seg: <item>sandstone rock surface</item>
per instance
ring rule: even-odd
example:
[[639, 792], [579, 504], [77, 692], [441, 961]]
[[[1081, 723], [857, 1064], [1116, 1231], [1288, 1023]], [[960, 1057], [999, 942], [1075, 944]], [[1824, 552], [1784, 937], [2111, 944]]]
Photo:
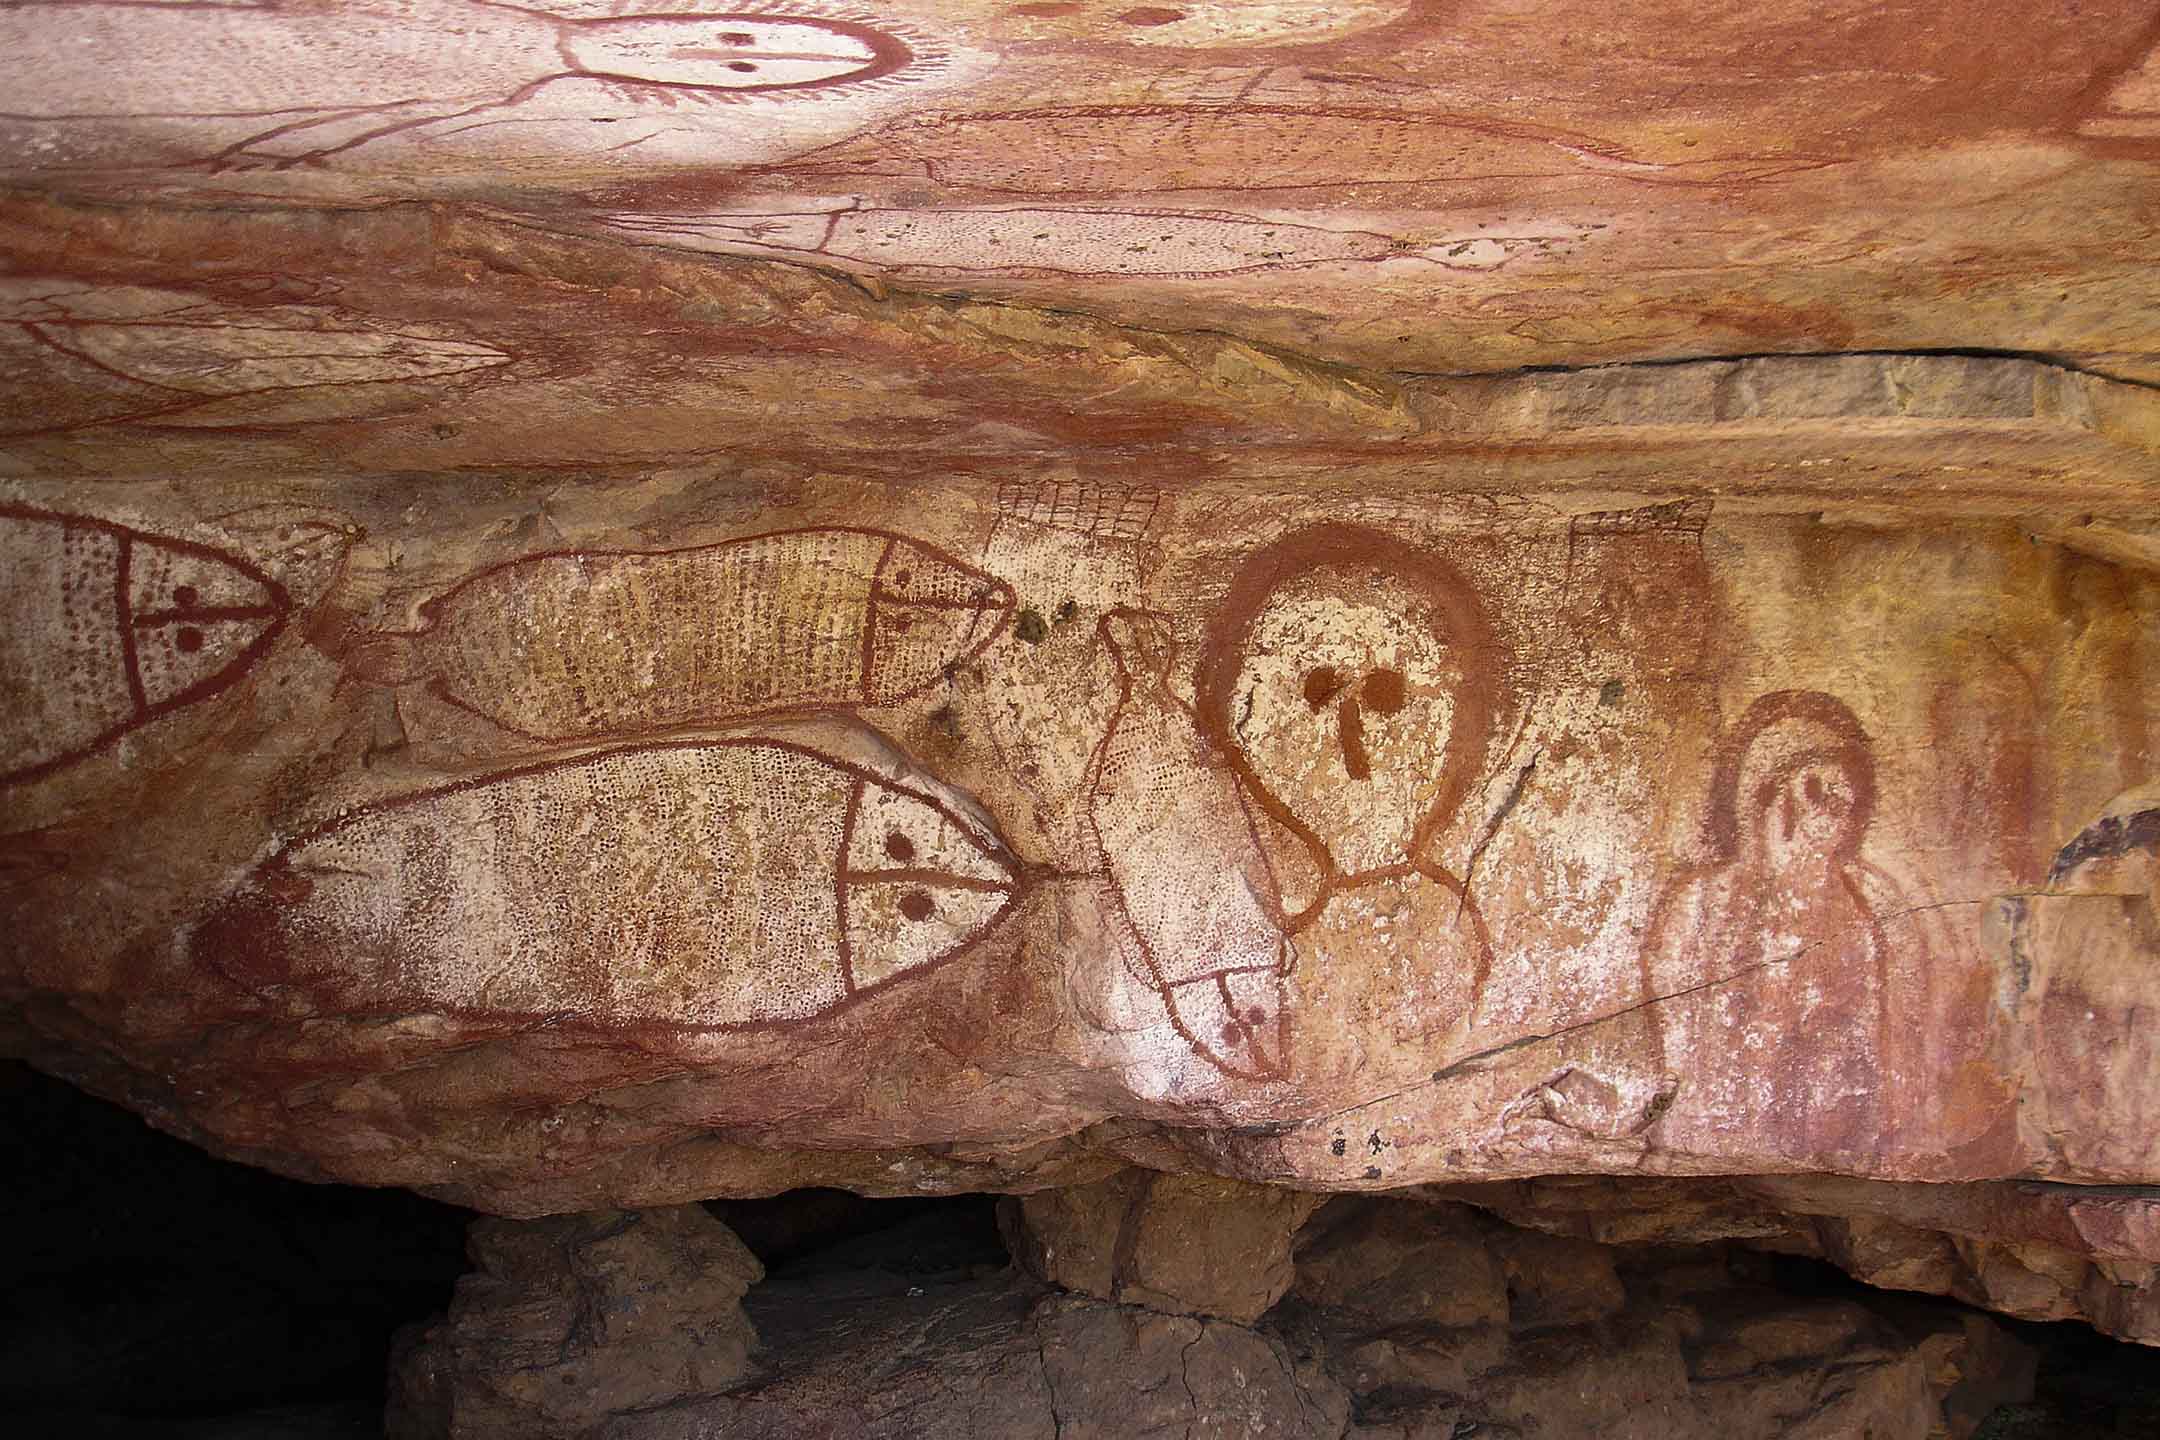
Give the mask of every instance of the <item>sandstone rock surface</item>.
[[[1300, 1199], [1246, 1215], [1268, 1258], [1243, 1275], [1180, 1251], [1220, 1180], [1311, 1195], [1628, 1176], [1571, 1226], [1775, 1242], [1890, 1285], [2157, 1338], [2160, 883], [2160, 471], [2160, 56], [2148, 4], [1861, 6], [1383, 0], [1128, 3], [347, 0], [238, 6], [71, 1], [0, 8], [14, 78], [0, 137], [0, 1046], [220, 1153], [311, 1179], [409, 1187], [509, 1217], [639, 1208], [829, 1184], [868, 1194], [1016, 1193], [1035, 1270], [1095, 1299], [1210, 1315], [1129, 1345], [1250, 1319], [1282, 1293]], [[1617, 1302], [1595, 1260], [1533, 1302], [1524, 1248], [1486, 1250], [1473, 1293], [1592, 1324]], [[1311, 1285], [1360, 1273], [1316, 1239]]]
[[[583, 1423], [523, 1413], [514, 1428], [470, 1410], [462, 1425], [408, 1434], [642, 1440], [714, 1436], [995, 1437], [1291, 1436], [1315, 1440], [1408, 1440], [1412, 1437], [1586, 1435], [1679, 1439], [1789, 1436], [1964, 1440], [1992, 1409], [2031, 1393], [2031, 1353], [1988, 1320], [1948, 1308], [1793, 1298], [1749, 1278], [1720, 1247], [1668, 1250], [1556, 1246], [1454, 1204], [1353, 1199], [1299, 1238], [1295, 1297], [1244, 1322], [1065, 1292], [1012, 1267], [857, 1268], [868, 1241], [783, 1269], [742, 1302], [766, 1342], [739, 1383], [675, 1376], [674, 1392]], [[478, 1333], [468, 1325], [432, 1332], [406, 1357], [404, 1375], [455, 1385], [469, 1366], [495, 1373], [533, 1338], [511, 1327]], [[1423, 1295], [1408, 1280], [1378, 1298], [1341, 1286], [1344, 1277], [1427, 1270], [1438, 1257], [1433, 1235], [1447, 1234], [1457, 1272], [1475, 1263], [1485, 1279], [1449, 1299], [1450, 1273], [1433, 1274]], [[522, 1268], [501, 1267], [496, 1282], [537, 1298], [564, 1284], [563, 1249], [553, 1244], [520, 1248]], [[1235, 1265], [1248, 1232], [1234, 1222], [1190, 1241], [1217, 1274]], [[1272, 1216], [1281, 1199], [1258, 1188], [1223, 1185], [1213, 1205], [1228, 1220], [1243, 1201]], [[1562, 1314], [1551, 1297], [1594, 1293], [1597, 1301]], [[699, 1325], [696, 1303], [667, 1311], [679, 1324]], [[1080, 1196], [1068, 1208], [1086, 1214], [1100, 1198]], [[486, 1222], [501, 1234], [519, 1222]]]
[[728, 1387], [746, 1377], [758, 1338], [738, 1303], [764, 1270], [733, 1234], [698, 1206], [636, 1212], [600, 1212], [527, 1222], [479, 1221], [472, 1229], [470, 1250], [477, 1269], [460, 1281], [447, 1319], [399, 1338], [386, 1431], [393, 1440], [580, 1433], [610, 1416]]

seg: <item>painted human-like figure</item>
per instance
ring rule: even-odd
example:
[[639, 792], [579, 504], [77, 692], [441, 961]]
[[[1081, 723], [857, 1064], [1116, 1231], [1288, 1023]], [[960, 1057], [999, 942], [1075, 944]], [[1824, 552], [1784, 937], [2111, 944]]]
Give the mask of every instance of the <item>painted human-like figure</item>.
[[[660, 107], [828, 91], [886, 81], [918, 64], [918, 50], [894, 31], [814, 10], [777, 11], [750, 0], [692, 0], [643, 12], [605, 0], [524, 6], [493, 0], [382, 0], [364, 10], [262, 4], [222, 6], [103, 3], [29, 3], [0, 11], [0, 40], [23, 67], [8, 108], [20, 123], [52, 122], [73, 129], [149, 121], [162, 133], [203, 137], [211, 165], [280, 167], [318, 162], [401, 133], [465, 128], [509, 118], [558, 118], [623, 100]], [[86, 116], [83, 96], [99, 98]]]
[[1291, 968], [1297, 1002], [1409, 1044], [1468, 1022], [1491, 964], [1483, 921], [1461, 882], [1433, 857], [1433, 845], [1482, 761], [1490, 722], [1492, 639], [1469, 587], [1438, 557], [1368, 528], [1330, 525], [1298, 532], [1255, 554], [1239, 572], [1202, 642], [1188, 729], [1160, 654], [1143, 667], [1120, 649], [1124, 689], [1090, 782], [1094, 822], [1115, 903], [1183, 1035], [1229, 1075], [1277, 1079], [1289, 1069]]
[[1667, 997], [1655, 1004], [1663, 1066], [1682, 1079], [1650, 1137], [1663, 1148], [1710, 1151], [1728, 1148], [1733, 1130], [1761, 1134], [1781, 1156], [1819, 1161], [1865, 1155], [1882, 1142], [1893, 1077], [1886, 1069], [1901, 1051], [1892, 1029], [1896, 996], [1927, 967], [1919, 930], [1891, 924], [1911, 908], [1890, 878], [1860, 855], [1875, 803], [1875, 768], [1868, 737], [1846, 704], [1821, 692], [1780, 691], [1756, 699], [1727, 738], [1712, 779], [1706, 837], [1711, 860], [1668, 886], [1653, 914], [1641, 959], [1647, 995]]

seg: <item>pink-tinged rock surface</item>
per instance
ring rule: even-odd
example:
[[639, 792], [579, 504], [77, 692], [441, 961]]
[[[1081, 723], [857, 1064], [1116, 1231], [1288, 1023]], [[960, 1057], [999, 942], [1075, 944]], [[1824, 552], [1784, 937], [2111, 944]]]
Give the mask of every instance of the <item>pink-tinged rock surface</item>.
[[520, 525], [454, 512], [426, 527], [358, 487], [250, 487], [259, 509], [213, 521], [168, 485], [103, 485], [92, 515], [63, 487], [22, 484], [8, 515], [17, 682], [7, 964], [18, 1043], [223, 1148], [322, 1176], [411, 1185], [513, 1213], [832, 1182], [883, 1190], [1028, 1187], [1116, 1154], [1325, 1191], [1574, 1171], [2151, 1184], [2149, 1001], [2153, 813], [2137, 785], [2157, 721], [2149, 702], [2160, 592], [2143, 573], [1995, 523], [1727, 514], [1712, 500], [1581, 511], [1417, 494], [1065, 483], [771, 496], [736, 520], [621, 489]]
[[[891, 1194], [1107, 1185], [1125, 1166], [1323, 1194], [1570, 1175], [1809, 1184], [1760, 1223], [1858, 1274], [2153, 1338], [2160, 711], [2160, 357], [2155, 31], [2149, 5], [1822, 8], [1397, 1], [683, 6], [411, 0], [239, 5], [52, 2], [0, 9], [14, 68], [0, 133], [0, 1043], [215, 1150], [306, 1177], [411, 1187], [517, 1217], [823, 1186]], [[1108, 1248], [1079, 1290], [1235, 1316], [1279, 1293], [1280, 1266], [1225, 1300], [1140, 1228], [1040, 1201], [1032, 1230]]]

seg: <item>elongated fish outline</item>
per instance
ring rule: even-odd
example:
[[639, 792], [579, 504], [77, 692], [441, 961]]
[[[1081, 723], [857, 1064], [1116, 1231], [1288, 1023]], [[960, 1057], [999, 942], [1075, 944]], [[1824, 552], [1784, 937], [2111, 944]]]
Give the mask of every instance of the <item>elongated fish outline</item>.
[[40, 779], [114, 744], [131, 732], [230, 688], [271, 648], [289, 621], [292, 605], [285, 587], [247, 559], [210, 546], [80, 515], [0, 503], [0, 607], [9, 619], [0, 633], [0, 786]]
[[421, 629], [377, 638], [411, 650], [363, 665], [392, 682], [423, 678], [438, 697], [532, 741], [558, 743], [729, 722], [789, 712], [888, 705], [914, 697], [986, 649], [1011, 621], [1013, 588], [930, 545], [877, 529], [827, 527], [784, 530], [672, 551], [563, 551], [523, 557], [480, 572], [420, 606]]
[[796, 740], [764, 735], [705, 741], [660, 742], [503, 770], [353, 809], [283, 844], [193, 937], [196, 958], [253, 988], [294, 987], [346, 1007], [419, 1010], [492, 1019], [545, 1017], [603, 1025], [728, 1030], [803, 1023], [963, 954], [999, 925], [1018, 898], [1022, 868], [971, 799], [898, 761], [863, 763]]
[[1272, 893], [1272, 879], [1245, 822], [1229, 767], [1208, 753], [1190, 714], [1165, 683], [1166, 643], [1141, 612], [1120, 609], [1103, 617], [1097, 633], [1118, 670], [1119, 688], [1112, 717], [1086, 773], [1087, 829], [1104, 869], [1106, 889], [1123, 946], [1140, 960], [1132, 971], [1159, 994], [1175, 1030], [1198, 1056], [1232, 1078], [1262, 1081], [1286, 1079], [1292, 1031], [1286, 981], [1288, 949], [1284, 930], [1262, 897]]

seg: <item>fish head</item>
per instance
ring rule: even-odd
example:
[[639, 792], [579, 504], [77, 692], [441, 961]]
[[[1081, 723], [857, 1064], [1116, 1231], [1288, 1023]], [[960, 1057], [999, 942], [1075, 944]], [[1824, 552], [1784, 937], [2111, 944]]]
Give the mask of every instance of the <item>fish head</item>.
[[867, 778], [859, 782], [847, 824], [840, 885], [850, 983], [856, 991], [934, 964], [967, 949], [1001, 921], [1016, 900], [1022, 867], [976, 817], [925, 788]]
[[154, 714], [201, 699], [230, 685], [268, 648], [291, 614], [286, 588], [250, 563], [207, 546], [172, 539], [137, 537], [128, 549], [126, 606], [120, 622], [126, 627], [145, 712]]
[[871, 703], [891, 703], [917, 694], [961, 664], [981, 653], [1003, 630], [1012, 616], [1016, 598], [1010, 585], [928, 546], [904, 540], [892, 544], [877, 573], [871, 589], [868, 694]]
[[1205, 1059], [1233, 1078], [1261, 1081], [1280, 1080], [1287, 1074], [1288, 1023], [1281, 971], [1270, 966], [1232, 970], [1167, 987], [1164, 995], [1182, 1033]]

